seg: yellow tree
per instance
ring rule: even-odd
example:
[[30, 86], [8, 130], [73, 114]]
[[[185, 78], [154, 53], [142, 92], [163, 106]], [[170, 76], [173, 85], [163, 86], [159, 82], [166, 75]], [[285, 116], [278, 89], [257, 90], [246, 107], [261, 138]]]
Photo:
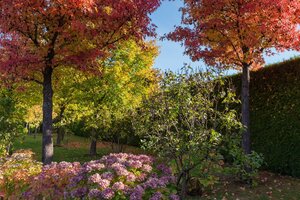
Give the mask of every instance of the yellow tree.
[[139, 106], [144, 96], [147, 95], [157, 87], [157, 73], [152, 67], [154, 63], [154, 59], [158, 54], [158, 49], [152, 42], [146, 43], [142, 46], [139, 46], [135, 41], [127, 41], [121, 45], [113, 52], [113, 56], [109, 60], [99, 63], [102, 67], [102, 78], [91, 76], [86, 76], [81, 81], [81, 83], [76, 84], [78, 96], [76, 98], [78, 102], [78, 108], [83, 115], [80, 116], [85, 122], [85, 126], [91, 133], [91, 139], [90, 154], [95, 156], [96, 152], [97, 139], [107, 133], [109, 134], [113, 132], [113, 124], [127, 117], [131, 110]]

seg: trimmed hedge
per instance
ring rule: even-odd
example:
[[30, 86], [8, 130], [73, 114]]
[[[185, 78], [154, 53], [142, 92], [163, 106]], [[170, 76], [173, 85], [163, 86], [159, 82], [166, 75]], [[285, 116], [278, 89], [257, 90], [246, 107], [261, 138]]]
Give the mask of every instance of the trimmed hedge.
[[[300, 177], [300, 60], [299, 58], [272, 65], [251, 73], [250, 96], [251, 122], [250, 126], [252, 143], [253, 150], [263, 154], [266, 162], [266, 168], [272, 171], [297, 177]], [[231, 77], [233, 83], [237, 90], [237, 94], [240, 94], [241, 86], [241, 75], [235, 75]]]

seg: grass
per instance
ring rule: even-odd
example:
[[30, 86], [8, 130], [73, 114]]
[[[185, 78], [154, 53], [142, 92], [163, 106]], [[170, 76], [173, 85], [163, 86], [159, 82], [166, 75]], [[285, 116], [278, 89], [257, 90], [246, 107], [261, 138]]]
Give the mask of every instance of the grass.
[[[101, 158], [104, 155], [108, 154], [112, 152], [111, 144], [107, 142], [97, 142], [97, 150], [98, 156], [92, 156], [88, 155], [89, 151], [90, 139], [71, 135], [67, 135], [64, 140], [61, 146], [54, 146], [54, 154], [53, 161], [58, 162], [62, 161], [73, 162], [77, 161], [82, 163], [84, 162]], [[14, 146], [14, 150], [25, 149], [31, 149], [35, 154], [35, 159], [41, 162], [42, 142], [42, 138], [40, 134], [36, 138], [30, 135], [23, 138], [15, 142]], [[142, 152], [139, 148], [131, 147], [127, 146], [125, 150], [126, 152], [135, 153], [140, 153]], [[53, 137], [54, 141], [57, 138]]]
[[[297, 179], [286, 176], [282, 176], [263, 171], [259, 174], [258, 185], [255, 187], [247, 187], [240, 183], [233, 181], [233, 178], [227, 178], [223, 180], [218, 184], [206, 192], [200, 197], [199, 196], [186, 198], [186, 200], [267, 200], [271, 199], [278, 200], [296, 200], [300, 199], [300, 179]], [[98, 155], [94, 157], [87, 155], [89, 151], [89, 139], [71, 135], [67, 135], [61, 147], [54, 147], [54, 161], [58, 162], [61, 161], [66, 161], [71, 162], [78, 161], [82, 163], [91, 160], [99, 159], [102, 156], [112, 152], [111, 144], [106, 142], [98, 142], [97, 149]], [[22, 149], [32, 149], [36, 156], [36, 160], [41, 160], [41, 147], [42, 139], [40, 135], [35, 138], [32, 136], [27, 136], [15, 143], [15, 150]], [[126, 148], [126, 152], [135, 153], [146, 153], [139, 149], [128, 146]]]

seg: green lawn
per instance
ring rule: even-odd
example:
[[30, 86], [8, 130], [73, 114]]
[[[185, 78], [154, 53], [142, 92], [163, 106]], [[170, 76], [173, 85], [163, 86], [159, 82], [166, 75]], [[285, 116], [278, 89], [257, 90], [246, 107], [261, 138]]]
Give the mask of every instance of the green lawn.
[[[89, 145], [90, 139], [71, 135], [67, 135], [65, 139], [60, 147], [54, 146], [54, 154], [53, 161], [57, 162], [64, 161], [72, 162], [76, 161], [80, 162], [84, 162], [101, 158], [102, 156], [112, 152], [111, 144], [106, 142], [98, 142], [97, 147], [97, 151], [98, 155], [92, 157], [88, 155], [89, 151]], [[27, 136], [17, 141], [14, 146], [14, 150], [23, 149], [31, 149], [35, 154], [35, 158], [41, 162], [41, 154], [42, 138], [40, 134], [36, 138], [32, 136]], [[126, 150], [127, 152], [136, 153], [143, 152], [137, 148], [131, 147], [127, 147]], [[54, 136], [54, 142], [56, 139]]]

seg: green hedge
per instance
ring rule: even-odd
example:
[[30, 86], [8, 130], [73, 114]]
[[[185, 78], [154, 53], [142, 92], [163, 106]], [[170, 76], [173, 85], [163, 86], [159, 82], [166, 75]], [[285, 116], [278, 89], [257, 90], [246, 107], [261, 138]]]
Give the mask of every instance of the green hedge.
[[[290, 175], [300, 177], [300, 59], [294, 59], [292, 60], [266, 67], [260, 70], [251, 73], [250, 97], [251, 99], [250, 107], [251, 111], [251, 123], [250, 128], [252, 136], [252, 146], [255, 151], [263, 153], [266, 163], [266, 168], [272, 171]], [[231, 77], [234, 85], [235, 85], [238, 93], [240, 92], [241, 80], [241, 75], [236, 75]]]

